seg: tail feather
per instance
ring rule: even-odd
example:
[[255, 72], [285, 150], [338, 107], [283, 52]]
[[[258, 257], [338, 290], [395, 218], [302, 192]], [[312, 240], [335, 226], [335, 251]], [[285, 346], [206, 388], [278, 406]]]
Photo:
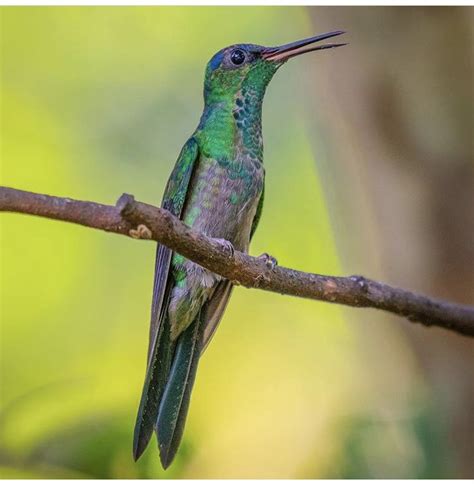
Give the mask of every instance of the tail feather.
[[146, 448], [151, 438], [156, 421], [161, 398], [167, 381], [173, 353], [173, 349], [170, 340], [170, 330], [168, 321], [166, 319], [160, 328], [153, 354], [151, 354], [147, 370], [135, 427], [133, 447], [133, 456], [135, 461], [137, 461]]
[[159, 407], [156, 428], [162, 465], [166, 469], [171, 463], [175, 456], [181, 440], [188, 411], [191, 393], [195, 378], [202, 345], [201, 315], [199, 314], [193, 322], [178, 338], [171, 369], [168, 375], [168, 381], [164, 390]]

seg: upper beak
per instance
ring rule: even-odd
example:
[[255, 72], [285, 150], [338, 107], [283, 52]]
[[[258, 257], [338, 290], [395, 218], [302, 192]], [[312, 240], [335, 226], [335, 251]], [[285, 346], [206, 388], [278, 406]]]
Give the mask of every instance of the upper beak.
[[264, 59], [274, 61], [285, 61], [292, 57], [305, 53], [313, 51], [337, 47], [347, 45], [344, 43], [324, 44], [316, 46], [314, 44], [323, 40], [337, 36], [338, 36], [346, 32], [343, 31], [334, 31], [287, 44], [280, 46], [266, 48], [261, 54]]

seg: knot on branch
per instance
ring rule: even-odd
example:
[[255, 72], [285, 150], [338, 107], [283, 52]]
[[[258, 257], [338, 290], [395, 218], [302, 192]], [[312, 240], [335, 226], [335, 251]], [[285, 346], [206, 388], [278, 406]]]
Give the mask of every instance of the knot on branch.
[[326, 299], [330, 301], [334, 301], [337, 295], [338, 287], [335, 281], [331, 280], [325, 280], [323, 284], [323, 294]]
[[362, 292], [367, 293], [369, 289], [368, 282], [366, 278], [362, 276], [358, 275], [353, 275], [348, 278], [352, 281], [355, 282]]
[[269, 276], [265, 273], [261, 273], [257, 275], [255, 279], [255, 287], [258, 288], [262, 287], [268, 284], [271, 280]]
[[139, 224], [141, 225], [138, 225], [137, 229], [132, 229], [129, 231], [129, 235], [133, 238], [138, 239], [144, 239], [148, 240], [152, 239], [152, 233], [150, 229], [145, 225], [143, 224]]
[[126, 217], [132, 213], [134, 205], [135, 205], [135, 200], [134, 196], [126, 193], [123, 193], [119, 198], [116, 203], [116, 207], [121, 215], [125, 217]]

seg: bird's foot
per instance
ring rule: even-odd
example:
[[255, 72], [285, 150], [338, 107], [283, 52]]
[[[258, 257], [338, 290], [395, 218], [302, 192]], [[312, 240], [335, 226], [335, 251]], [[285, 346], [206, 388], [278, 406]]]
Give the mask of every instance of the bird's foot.
[[264, 253], [259, 256], [258, 255], [258, 259], [263, 261], [268, 269], [274, 269], [278, 264], [278, 263], [277, 259], [267, 253]]
[[152, 233], [149, 228], [145, 225], [143, 224], [139, 224], [141, 225], [138, 225], [137, 229], [132, 229], [129, 231], [129, 235], [133, 238], [138, 239], [151, 239], [152, 237]]
[[219, 238], [215, 238], [215, 240], [221, 244], [224, 250], [228, 256], [229, 258], [233, 258], [235, 251], [234, 247], [232, 243], [225, 239]]

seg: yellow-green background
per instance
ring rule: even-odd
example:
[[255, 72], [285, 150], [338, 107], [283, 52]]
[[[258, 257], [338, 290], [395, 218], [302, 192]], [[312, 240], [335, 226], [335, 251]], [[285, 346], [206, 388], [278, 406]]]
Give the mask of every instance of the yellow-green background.
[[[161, 469], [154, 440], [138, 464], [130, 457], [133, 427], [144, 375], [155, 245], [53, 221], [4, 213], [2, 223], [0, 476], [5, 477], [185, 477], [189, 478], [240, 477], [439, 477], [463, 475], [461, 443], [449, 439], [451, 422], [437, 396], [448, 379], [464, 384], [458, 371], [432, 383], [404, 322], [375, 312], [349, 309], [237, 287], [218, 333], [201, 361], [183, 442], [175, 462], [166, 473]], [[272, 45], [337, 28], [363, 31], [372, 25], [373, 12], [339, 15], [336, 10], [295, 8], [154, 8], [6, 8], [1, 9], [1, 90], [2, 184], [33, 191], [112, 204], [124, 190], [145, 202], [157, 204], [179, 150], [197, 124], [202, 106], [202, 82], [205, 63], [220, 47], [240, 41]], [[386, 199], [382, 189], [374, 200], [353, 188], [379, 178], [379, 172], [352, 178], [332, 146], [344, 146], [346, 159], [362, 158], [361, 139], [364, 125], [348, 128], [343, 106], [336, 99], [362, 87], [356, 57], [370, 58], [374, 66], [388, 61], [366, 38], [366, 42], [297, 59], [280, 70], [268, 90], [263, 114], [267, 178], [265, 211], [250, 251], [254, 254], [269, 252], [283, 265], [314, 272], [338, 274], [357, 271], [387, 279], [392, 273], [382, 264], [384, 240], [378, 233], [381, 223], [370, 209]], [[372, 33], [372, 42], [404, 30], [403, 21], [394, 14], [388, 28], [382, 21]], [[429, 291], [431, 279], [396, 279], [391, 280]], [[348, 206], [358, 207], [350, 233], [344, 222]], [[398, 237], [392, 245], [414, 244], [412, 236]], [[414, 337], [422, 340], [428, 330], [416, 327]], [[369, 84], [363, 88], [372, 94], [379, 87]], [[373, 245], [362, 250], [369, 233]], [[335, 66], [342, 75], [333, 79]]]

